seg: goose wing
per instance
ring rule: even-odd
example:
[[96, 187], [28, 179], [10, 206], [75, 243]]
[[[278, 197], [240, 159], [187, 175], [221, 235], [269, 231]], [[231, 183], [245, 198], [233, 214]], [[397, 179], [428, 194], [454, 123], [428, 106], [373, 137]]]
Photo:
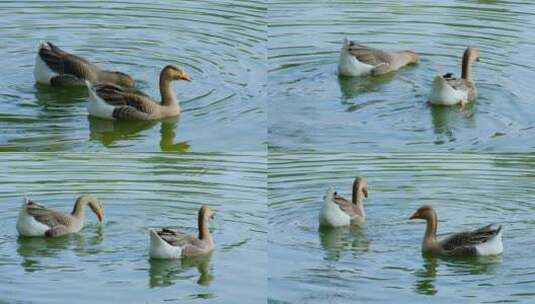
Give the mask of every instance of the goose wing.
[[486, 242], [497, 236], [502, 228], [500, 225], [495, 230], [492, 224], [475, 230], [467, 232], [463, 232], [452, 235], [445, 239], [440, 242], [440, 246], [447, 251], [458, 251], [475, 250], [475, 246]]
[[476, 96], [476, 90], [475, 86], [473, 82], [466, 79], [453, 78], [451, 73], [447, 74], [443, 75], [444, 80], [454, 89], [460, 91], [464, 91], [468, 93], [468, 100], [474, 100]]
[[180, 247], [188, 246], [192, 245], [197, 246], [200, 241], [197, 238], [174, 229], [163, 228], [156, 233], [160, 236], [161, 240], [162, 239], [169, 244], [173, 246]]
[[375, 66], [379, 65], [390, 64], [391, 60], [391, 56], [389, 53], [379, 49], [372, 48], [359, 44], [350, 41], [349, 50], [350, 54], [356, 57], [357, 60], [364, 63]]
[[82, 79], [88, 79], [91, 72], [97, 67], [85, 59], [64, 51], [50, 42], [47, 42], [47, 45], [42, 45], [39, 50], [39, 56], [47, 65], [50, 68], [55, 72], [61, 75], [70, 74]]
[[333, 199], [334, 203], [338, 205], [341, 210], [347, 214], [352, 218], [359, 216], [355, 209], [355, 205], [352, 202], [337, 194], [335, 194]]
[[69, 216], [61, 213], [55, 210], [47, 208], [32, 201], [29, 201], [26, 206], [26, 210], [29, 215], [39, 222], [52, 228], [60, 225], [67, 226], [70, 221]]
[[155, 110], [158, 104], [145, 94], [139, 94], [138, 91], [127, 90], [117, 85], [109, 83], [101, 84], [94, 85], [95, 91], [98, 96], [107, 103], [115, 107], [113, 114], [113, 117], [119, 119], [133, 119], [138, 120], [147, 119]]

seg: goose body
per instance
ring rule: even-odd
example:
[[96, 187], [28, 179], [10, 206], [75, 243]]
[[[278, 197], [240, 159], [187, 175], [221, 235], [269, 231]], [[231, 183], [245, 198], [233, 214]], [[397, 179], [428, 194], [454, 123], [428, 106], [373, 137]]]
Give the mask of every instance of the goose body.
[[164, 228], [150, 230], [150, 234], [149, 257], [155, 259], [177, 259], [185, 257], [191, 257], [209, 254], [214, 249], [214, 243], [211, 235], [208, 229], [208, 219], [213, 217], [214, 213], [211, 209], [205, 206], [202, 206], [199, 211], [198, 216], [199, 238], [181, 232], [177, 230]]
[[48, 236], [52, 237], [80, 231], [84, 225], [84, 207], [88, 204], [95, 213], [101, 222], [103, 214], [103, 208], [100, 202], [94, 197], [90, 195], [85, 195], [78, 198], [71, 214], [64, 214], [58, 211], [43, 206], [25, 198], [20, 210], [17, 221], [16, 227], [19, 234], [25, 236]]
[[94, 84], [88, 81], [86, 83], [89, 93], [89, 102], [87, 108], [90, 115], [104, 119], [117, 120], [152, 120], [170, 117], [178, 116], [181, 109], [171, 86], [172, 80], [191, 80], [186, 72], [174, 65], [168, 65], [161, 71], [160, 78], [160, 83], [161, 103], [152, 99], [147, 95], [138, 91], [127, 90], [115, 84], [109, 83]]
[[442, 76], [439, 75], [434, 78], [429, 98], [429, 103], [436, 105], [441, 105], [448, 106], [460, 104], [462, 106], [477, 99], [477, 89], [472, 79], [471, 66], [474, 61], [479, 61], [479, 55], [476, 49], [472, 48], [468, 48], [463, 55], [461, 78], [454, 78], [451, 73], [446, 74]]
[[365, 219], [365, 215], [362, 201], [368, 194], [367, 183], [363, 177], [357, 177], [353, 184], [353, 199], [350, 201], [338, 195], [335, 191], [334, 187], [330, 187], [326, 192], [324, 199], [324, 203], [319, 214], [319, 225], [325, 227], [338, 227], [352, 225], [363, 226]]
[[126, 74], [116, 71], [110, 71], [102, 70], [94, 64], [85, 59], [69, 53], [61, 49], [50, 42], [40, 44], [36, 57], [34, 69], [34, 75], [36, 82], [54, 86], [85, 86], [85, 80], [93, 82], [110, 82], [125, 87], [134, 87], [135, 83], [133, 79]]
[[388, 52], [378, 49], [368, 47], [354, 42], [347, 39], [344, 39], [343, 45], [340, 53], [340, 57], [338, 67], [338, 74], [344, 76], [355, 76], [378, 75], [385, 74], [399, 69], [409, 64], [418, 62], [420, 56], [416, 53], [411, 51], [393, 52]]
[[491, 224], [475, 230], [453, 234], [439, 242], [436, 238], [436, 234], [438, 218], [434, 209], [430, 206], [423, 206], [414, 212], [410, 219], [426, 219], [427, 225], [422, 244], [422, 252], [427, 254], [447, 256], [487, 256], [498, 255], [503, 252], [502, 235], [502, 225], [495, 227]]

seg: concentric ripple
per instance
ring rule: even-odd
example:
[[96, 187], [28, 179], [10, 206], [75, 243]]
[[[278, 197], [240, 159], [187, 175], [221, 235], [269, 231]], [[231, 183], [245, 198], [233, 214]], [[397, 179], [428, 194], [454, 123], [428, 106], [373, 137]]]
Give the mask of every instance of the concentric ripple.
[[[0, 182], [2, 186], [0, 204], [2, 208], [0, 232], [0, 302], [64, 303], [76, 299], [77, 303], [108, 302], [111, 296], [120, 303], [153, 303], [167, 301], [179, 303], [197, 303], [198, 298], [212, 299], [214, 303], [234, 303], [237, 298], [253, 304], [266, 300], [266, 272], [267, 254], [265, 250], [267, 231], [265, 154], [186, 154], [178, 156], [154, 154], [34, 154], [0, 154]], [[104, 203], [104, 223], [99, 226], [92, 212], [86, 211], [86, 227], [78, 234], [51, 240], [39, 238], [18, 239], [15, 225], [23, 194], [43, 204], [67, 212], [71, 210], [75, 198], [82, 193], [93, 193]], [[197, 228], [196, 214], [201, 204], [207, 204], [217, 212], [210, 226], [217, 247], [209, 259], [176, 261], [148, 261], [148, 228], [166, 226], [180, 228], [195, 235]], [[235, 288], [246, 285], [250, 288]]]
[[[281, 151], [305, 148], [314, 149], [351, 151], [365, 149], [378, 152], [387, 151], [430, 151], [430, 149], [468, 151], [526, 151], [535, 147], [535, 116], [532, 98], [535, 94], [535, 89], [531, 81], [535, 75], [531, 54], [534, 50], [535, 8], [533, 1], [430, 1], [426, 0], [396, 1], [385, 0], [379, 1], [276, 1], [269, 4], [268, 56], [269, 60], [269, 141], [271, 146]], [[421, 63], [383, 77], [354, 79], [337, 77], [336, 70], [339, 53], [344, 36], [377, 48], [391, 50], [411, 49], [422, 54]], [[475, 80], [479, 89], [479, 97], [476, 104], [461, 113], [459, 109], [431, 108], [425, 104], [434, 75], [451, 72], [459, 74], [461, 56], [467, 45], [479, 48], [481, 60], [474, 66]]]
[[[277, 263], [270, 263], [268, 288], [270, 300], [292, 303], [343, 303], [368, 301], [390, 303], [395, 299], [399, 302], [471, 302], [475, 296], [479, 302], [526, 302], [533, 298], [533, 283], [535, 279], [535, 246], [531, 237], [535, 231], [534, 211], [535, 191], [532, 186], [534, 180], [535, 156], [450, 154], [380, 154], [368, 155], [343, 153], [275, 154], [269, 157], [268, 198], [270, 213], [269, 259]], [[431, 204], [436, 208], [439, 218], [438, 234], [470, 229], [491, 223], [501, 223], [504, 228], [504, 253], [502, 257], [479, 259], [430, 259], [421, 256], [420, 248], [425, 226], [423, 222], [407, 220], [411, 213], [422, 204]], [[363, 229], [318, 230], [318, 213], [321, 207], [324, 191], [332, 184], [342, 196], [350, 197], [353, 178], [359, 174], [367, 177], [369, 184], [369, 196], [365, 203], [367, 227]]]
[[[265, 105], [263, 97], [266, 78], [265, 70], [266, 10], [264, 3], [251, 1], [113, 1], [52, 1], [42, 2], [0, 1], [0, 26], [3, 38], [0, 42], [0, 63], [4, 67], [0, 78], [0, 127], [3, 131], [0, 137], [0, 149], [7, 150], [55, 151], [60, 150], [92, 151], [110, 148], [132, 151], [189, 150], [259, 150], [265, 141]], [[67, 50], [90, 59], [103, 67], [128, 73], [141, 83], [141, 89], [159, 99], [158, 78], [160, 70], [166, 65], [172, 63], [182, 66], [191, 75], [192, 83], [176, 82], [174, 87], [183, 109], [181, 120], [165, 124], [137, 124], [127, 127], [106, 122], [88, 120], [86, 105], [86, 91], [68, 89], [56, 90], [34, 85], [33, 68], [38, 43], [43, 40], [50, 40]], [[231, 142], [226, 139], [238, 133], [240, 137]]]

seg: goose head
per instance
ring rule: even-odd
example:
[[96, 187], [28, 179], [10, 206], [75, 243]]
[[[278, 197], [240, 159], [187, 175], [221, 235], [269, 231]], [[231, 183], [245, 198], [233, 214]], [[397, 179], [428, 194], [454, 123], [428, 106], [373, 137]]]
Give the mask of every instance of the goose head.
[[200, 218], [204, 219], [204, 220], [208, 219], [212, 219], [215, 217], [215, 213], [212, 209], [205, 205], [203, 205], [199, 210], [199, 214]]
[[475, 61], [480, 61], [479, 53], [478, 52], [476, 48], [470, 47], [466, 49], [463, 56], [464, 61], [468, 62], [466, 63], [471, 63]]
[[364, 196], [366, 199], [368, 196], [368, 185], [367, 181], [364, 177], [358, 176], [360, 177], [356, 177], [354, 183], [354, 187], [353, 191], [358, 192], [356, 193], [361, 192]]
[[413, 51], [407, 50], [403, 51], [400, 53], [404, 54], [407, 59], [408, 64], [414, 63], [418, 63], [420, 58], [420, 55], [417, 53]]
[[162, 71], [161, 74], [164, 79], [169, 80], [180, 80], [191, 81], [191, 79], [189, 75], [182, 69], [176, 65], [172, 64], [169, 64], [171, 65], [167, 65]]
[[411, 215], [409, 219], [420, 219], [429, 220], [433, 218], [436, 218], [436, 213], [432, 206], [428, 205], [425, 205], [420, 207]]
[[92, 195], [83, 195], [78, 198], [75, 205], [75, 209], [79, 205], [81, 209], [84, 205], [88, 205], [95, 214], [101, 223], [104, 215], [104, 211], [102, 203], [94, 196]]

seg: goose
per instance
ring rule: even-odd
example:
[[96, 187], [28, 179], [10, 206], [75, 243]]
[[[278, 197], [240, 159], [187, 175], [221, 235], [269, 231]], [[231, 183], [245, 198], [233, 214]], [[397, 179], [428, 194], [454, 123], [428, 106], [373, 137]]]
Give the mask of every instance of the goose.
[[365, 214], [363, 206], [363, 199], [368, 197], [368, 185], [366, 180], [362, 177], [356, 177], [353, 184], [352, 202], [338, 195], [333, 186], [326, 191], [324, 198], [324, 204], [319, 215], [319, 222], [321, 227], [336, 227], [352, 225], [363, 226], [365, 219]]
[[154, 100], [140, 92], [134, 92], [126, 90], [114, 84], [109, 83], [101, 84], [93, 84], [88, 81], [86, 82], [89, 92], [89, 98], [88, 111], [90, 115], [104, 119], [137, 120], [151, 120], [177, 116], [180, 114], [181, 109], [179, 103], [171, 86], [171, 82], [175, 80], [183, 80], [190, 81], [189, 75], [176, 65], [168, 65], [161, 70], [159, 82], [161, 98], [161, 103]]
[[343, 46], [341, 50], [338, 71], [339, 75], [346, 76], [355, 76], [380, 75], [395, 71], [409, 64], [416, 63], [419, 61], [419, 54], [412, 51], [388, 52], [378, 49], [368, 47], [361, 44], [358, 44], [345, 38], [343, 42]]
[[198, 238], [193, 236], [188, 235], [177, 230], [165, 228], [155, 229], [150, 229], [150, 239], [149, 256], [153, 259], [177, 259], [187, 257], [199, 256], [209, 254], [214, 248], [214, 242], [211, 234], [208, 228], [208, 220], [214, 217], [214, 213], [208, 206], [202, 206], [198, 212], [198, 229], [199, 233]]
[[502, 237], [502, 227], [501, 225], [494, 229], [492, 224], [488, 225], [472, 231], [453, 234], [439, 242], [436, 237], [438, 219], [435, 211], [430, 205], [424, 205], [416, 210], [410, 217], [410, 219], [423, 219], [427, 221], [427, 224], [422, 244], [422, 250], [423, 254], [450, 256], [481, 256], [498, 255], [503, 252]]
[[76, 201], [71, 214], [65, 214], [36, 203], [25, 197], [23, 204], [18, 217], [16, 227], [19, 234], [23, 236], [38, 236], [55, 237], [64, 235], [70, 233], [75, 233], [81, 230], [84, 226], [85, 206], [88, 205], [96, 215], [99, 221], [102, 222], [103, 214], [103, 207], [101, 202], [95, 197], [91, 195], [82, 195]]
[[474, 101], [477, 97], [477, 90], [472, 78], [472, 63], [475, 61], [480, 61], [480, 58], [477, 49], [470, 47], [465, 50], [464, 55], [463, 54], [461, 77], [460, 79], [453, 77], [452, 73], [449, 73], [442, 76], [438, 75], [433, 80], [431, 92], [429, 96], [429, 103], [433, 105], [443, 105], [448, 106], [460, 104], [462, 109], [468, 103]]
[[130, 88], [134, 87], [135, 83], [133, 79], [128, 75], [124, 73], [116, 71], [111, 71], [103, 70], [85, 59], [64, 51], [50, 42], [40, 44], [34, 68], [34, 77], [38, 83], [56, 86], [85, 86], [85, 79], [94, 82], [110, 82], [125, 87]]

